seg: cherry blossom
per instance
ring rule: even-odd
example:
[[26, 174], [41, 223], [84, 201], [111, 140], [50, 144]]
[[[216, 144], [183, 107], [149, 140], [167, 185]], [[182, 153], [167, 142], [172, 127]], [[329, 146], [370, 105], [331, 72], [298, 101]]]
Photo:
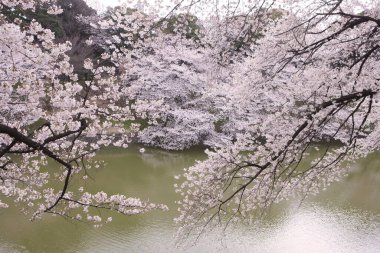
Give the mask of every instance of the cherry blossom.
[[[0, 205], [3, 209], [11, 205], [20, 205], [25, 213], [32, 213], [32, 218], [38, 218], [47, 213], [78, 219], [82, 217], [81, 213], [87, 213], [87, 220], [98, 224], [102, 221], [101, 217], [91, 215], [91, 210], [102, 208], [112, 210], [127, 215], [137, 214], [156, 209], [167, 210], [165, 205], [153, 204], [121, 195], [107, 196], [105, 192], [93, 193], [85, 192], [83, 184], [78, 192], [71, 188], [71, 181], [75, 178], [83, 178], [82, 185], [87, 178], [89, 168], [104, 166], [100, 163], [92, 160], [97, 150], [110, 145], [126, 147], [136, 130], [124, 128], [125, 122], [132, 120], [133, 116], [128, 106], [124, 106], [125, 97], [119, 91], [122, 82], [115, 72], [115, 67], [103, 65], [90, 59], [86, 59], [83, 64], [90, 79], [81, 82], [70, 63], [67, 53], [71, 47], [71, 42], [57, 43], [53, 32], [44, 28], [35, 21], [20, 25], [19, 22], [14, 23], [1, 17], [0, 28], [0, 49], [1, 53], [0, 64], [0, 113], [0, 191], [3, 196]], [[1, 1], [1, 8], [14, 8], [33, 9], [39, 4], [47, 4], [47, 1]], [[50, 5], [49, 12], [59, 13], [59, 7]], [[54, 163], [59, 165], [54, 168]]]

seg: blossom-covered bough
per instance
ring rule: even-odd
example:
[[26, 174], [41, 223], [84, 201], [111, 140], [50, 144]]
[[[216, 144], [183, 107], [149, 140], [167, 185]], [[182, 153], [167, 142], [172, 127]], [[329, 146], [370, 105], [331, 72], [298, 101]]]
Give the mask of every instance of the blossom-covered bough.
[[[111, 145], [125, 147], [136, 130], [133, 125], [128, 129], [123, 127], [126, 121], [133, 119], [128, 107], [123, 104], [125, 99], [122, 95], [120, 76], [115, 76], [115, 67], [98, 64], [89, 59], [85, 59], [84, 66], [90, 79], [79, 81], [66, 53], [70, 48], [70, 42], [60, 44], [56, 43], [54, 34], [34, 21], [25, 24], [19, 17], [10, 21], [4, 16], [0, 16], [0, 49], [1, 53], [0, 66], [0, 188], [1, 195], [0, 207], [5, 208], [10, 205], [19, 204], [25, 212], [33, 212], [33, 218], [39, 218], [45, 213], [50, 213], [80, 220], [94, 221], [97, 226], [103, 221], [98, 215], [91, 215], [91, 209], [109, 209], [127, 215], [142, 213], [155, 209], [166, 210], [166, 206], [154, 204], [117, 194], [109, 196], [103, 192], [93, 193], [86, 192], [81, 184], [88, 178], [88, 168], [101, 166], [100, 162], [90, 160], [98, 149]], [[0, 8], [10, 10], [18, 8], [26, 9], [45, 8], [48, 3], [48, 13], [56, 14], [61, 11], [50, 1], [4, 1], [0, 1]], [[84, 178], [80, 185], [71, 186], [74, 178]], [[54, 162], [60, 166], [54, 167]]]
[[182, 196], [180, 214], [176, 221], [181, 225], [178, 235], [180, 240], [185, 240], [192, 236], [198, 236], [214, 226], [242, 219], [253, 221], [273, 204], [283, 200], [298, 197], [302, 199], [308, 195], [313, 195], [348, 173], [350, 166], [358, 159], [378, 149], [380, 144], [379, 109], [380, 69], [380, 7], [379, 2], [371, 3], [352, 1], [333, 0], [329, 1], [296, 2], [288, 3], [290, 7], [282, 10], [282, 17], [271, 24], [253, 49], [253, 54], [238, 64], [240, 70], [234, 74], [245, 89], [244, 94], [236, 97], [236, 101], [257, 109], [256, 120], [226, 146], [208, 152], [208, 159], [185, 170], [184, 177], [185, 181], [176, 188]]

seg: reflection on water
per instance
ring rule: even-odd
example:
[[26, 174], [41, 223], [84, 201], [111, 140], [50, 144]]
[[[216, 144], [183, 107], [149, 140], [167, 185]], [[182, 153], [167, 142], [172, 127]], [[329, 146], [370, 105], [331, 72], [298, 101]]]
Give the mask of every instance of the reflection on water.
[[[172, 219], [176, 214], [174, 201], [178, 198], [173, 189], [174, 180], [172, 176], [181, 173], [181, 168], [191, 165], [195, 159], [204, 159], [204, 153], [196, 150], [170, 153], [151, 149], [142, 154], [138, 152], [137, 146], [127, 151], [111, 150], [98, 156], [106, 161], [108, 165], [105, 169], [92, 173], [95, 180], [89, 187], [95, 190], [101, 186], [107, 191], [113, 193], [119, 192], [166, 204], [172, 209], [168, 212], [154, 212], [146, 215], [131, 217], [116, 215], [113, 222], [97, 230], [89, 225], [67, 221], [61, 218], [49, 217], [37, 222], [31, 222], [15, 210], [0, 210], [0, 252], [180, 252], [174, 247], [173, 236], [175, 229]], [[274, 211], [273, 217], [259, 225], [231, 227], [223, 233], [216, 232], [202, 238], [197, 245], [184, 249], [183, 252], [380, 252], [380, 163], [379, 154], [374, 154], [359, 162], [356, 169], [342, 182], [332, 185], [328, 190], [309, 200], [300, 208], [289, 203]]]
[[[326, 209], [315, 206], [310, 206], [290, 215], [285, 216], [273, 223], [263, 224], [259, 227], [234, 229], [224, 232], [224, 238], [215, 234], [205, 237], [195, 246], [185, 249], [184, 252], [378, 252], [380, 245], [380, 236], [379, 217], [375, 215], [353, 210], [348, 211], [340, 210]], [[179, 252], [174, 246], [172, 239], [173, 229], [171, 225], [151, 220], [144, 224], [142, 228], [133, 232], [125, 231], [119, 234], [112, 231], [103, 231], [101, 235], [97, 234], [85, 241], [79, 249], [80, 252], [104, 252], [110, 249], [114, 252], [157, 252]]]

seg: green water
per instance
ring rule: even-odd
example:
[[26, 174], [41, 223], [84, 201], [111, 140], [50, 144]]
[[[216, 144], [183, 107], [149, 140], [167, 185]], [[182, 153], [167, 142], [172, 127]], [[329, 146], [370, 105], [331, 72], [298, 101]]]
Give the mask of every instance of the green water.
[[169, 252], [335, 252], [380, 252], [380, 153], [374, 154], [359, 162], [350, 175], [340, 182], [333, 185], [316, 197], [309, 199], [301, 208], [288, 204], [278, 210], [272, 219], [257, 227], [240, 226], [223, 235], [210, 234], [201, 239], [197, 245], [181, 250], [175, 247], [173, 237], [175, 226], [172, 221], [177, 209], [174, 202], [178, 197], [174, 192], [173, 186], [175, 182], [173, 176], [181, 173], [181, 169], [190, 165], [197, 159], [202, 159], [206, 156], [199, 150], [180, 152], [166, 152], [155, 149], [148, 149], [142, 154], [138, 152], [138, 147], [132, 147], [127, 150], [109, 150], [100, 154], [99, 157], [107, 162], [106, 168], [98, 171], [92, 171], [91, 176], [95, 179], [89, 181], [89, 187], [95, 190], [101, 187], [109, 193], [122, 193], [128, 196], [133, 196], [168, 205], [171, 211], [166, 212], [153, 212], [145, 215], [129, 217], [114, 215], [111, 223], [99, 229], [87, 224], [68, 221], [62, 218], [46, 216], [42, 221], [30, 222], [27, 217], [21, 215], [15, 210], [0, 210], [0, 252]]

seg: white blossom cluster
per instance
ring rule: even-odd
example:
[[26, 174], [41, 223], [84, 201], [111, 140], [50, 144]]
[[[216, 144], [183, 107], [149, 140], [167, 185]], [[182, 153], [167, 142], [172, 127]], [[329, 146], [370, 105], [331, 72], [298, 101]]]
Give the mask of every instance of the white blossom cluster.
[[[260, 21], [251, 18], [246, 24], [241, 18], [223, 22], [213, 19], [201, 22], [193, 16], [174, 13], [165, 19], [155, 19], [155, 16], [146, 16], [135, 10], [126, 7], [113, 10], [110, 18], [105, 18], [101, 23], [101, 28], [111, 31], [112, 36], [104, 34], [94, 37], [92, 41], [101, 41], [106, 51], [103, 58], [118, 59], [118, 67], [125, 75], [125, 92], [134, 103], [130, 106], [136, 117], [142, 121], [141, 131], [138, 135], [138, 141], [147, 145], [158, 146], [166, 149], [179, 150], [197, 145], [220, 146], [227, 140], [234, 139], [237, 133], [245, 132], [247, 126], [257, 123], [257, 113], [265, 107], [264, 103], [259, 107], [246, 109], [245, 105], [252, 99], [247, 100], [244, 93], [248, 87], [239, 81], [239, 69], [243, 66], [242, 59], [248, 54], [252, 53], [253, 45], [247, 46], [258, 38], [248, 37], [257, 34], [252, 27]], [[244, 44], [237, 55], [233, 53], [241, 39]], [[238, 35], [241, 25], [249, 36]], [[221, 28], [224, 24], [228, 26], [226, 35], [222, 33]], [[182, 4], [187, 9], [194, 6]], [[270, 102], [270, 98], [266, 97], [263, 101]], [[266, 18], [264, 22], [269, 22], [274, 20]], [[192, 27], [190, 35], [188, 26]], [[233, 63], [224, 64], [230, 60]]]
[[[179, 203], [181, 215], [175, 220], [181, 225], [178, 235], [180, 239], [186, 239], [190, 235], [198, 235], [214, 225], [233, 222], [241, 218], [250, 221], [274, 203], [284, 200], [294, 198], [302, 199], [306, 196], [316, 194], [333, 182], [339, 180], [348, 173], [350, 166], [357, 159], [379, 149], [379, 98], [380, 23], [379, 3], [368, 5], [360, 4], [356, 1], [315, 1], [306, 8], [301, 2], [293, 1], [293, 7], [285, 11], [280, 19], [268, 24], [263, 35], [252, 48], [252, 53], [226, 68], [233, 69], [229, 83], [233, 84], [229, 94], [230, 102], [224, 106], [230, 106], [231, 118], [243, 115], [245, 120], [229, 124], [231, 131], [235, 131], [235, 139], [218, 148], [208, 152], [208, 159], [197, 163], [184, 171], [184, 183], [179, 184], [176, 189], [183, 198]], [[318, 145], [321, 141], [323, 144], [319, 151]], [[240, 111], [246, 114], [235, 113]]]
[[[87, 177], [88, 169], [102, 165], [91, 160], [97, 150], [110, 145], [126, 147], [134, 134], [135, 128], [124, 128], [125, 122], [132, 120], [133, 116], [125, 102], [125, 96], [121, 90], [122, 81], [115, 73], [115, 67], [103, 65], [90, 59], [84, 60], [84, 66], [90, 78], [81, 82], [71, 66], [67, 52], [71, 47], [70, 42], [60, 44], [56, 42], [54, 33], [34, 21], [21, 25], [17, 22], [7, 21], [4, 17], [0, 17], [0, 172], [1, 209], [15, 204], [21, 206], [25, 212], [32, 212], [35, 219], [45, 213], [51, 213], [76, 218], [76, 211], [100, 208], [110, 209], [128, 215], [141, 213], [154, 209], [167, 209], [163, 206], [143, 202], [138, 199], [128, 198], [123, 195], [104, 197], [104, 193], [93, 194], [87, 193], [82, 195], [70, 189], [70, 182], [75, 178], [83, 178], [82, 184]], [[48, 1], [1, 1], [1, 7], [32, 9], [38, 4], [46, 4]], [[54, 13], [59, 12], [57, 7], [52, 7]], [[87, 219], [98, 223], [98, 218]]]

